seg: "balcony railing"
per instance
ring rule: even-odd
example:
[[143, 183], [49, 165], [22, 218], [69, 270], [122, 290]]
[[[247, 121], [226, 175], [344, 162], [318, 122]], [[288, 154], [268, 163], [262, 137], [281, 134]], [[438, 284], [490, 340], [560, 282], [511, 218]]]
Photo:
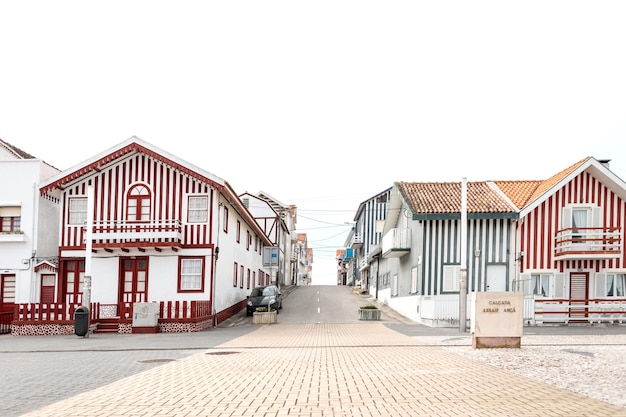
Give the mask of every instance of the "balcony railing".
[[130, 241], [151, 242], [176, 241], [177, 242], [182, 240], [182, 229], [180, 220], [156, 220], [148, 222], [135, 222], [123, 220], [113, 220], [109, 221], [94, 221], [93, 240], [107, 240], [122, 241], [126, 242]]
[[383, 236], [382, 243], [382, 249], [383, 257], [386, 258], [401, 257], [410, 252], [411, 248], [411, 229], [405, 228], [401, 229], [395, 228], [390, 230]]
[[555, 239], [555, 257], [562, 259], [605, 259], [616, 258], [620, 256], [622, 250], [621, 227], [598, 227], [596, 228], [568, 228], [557, 231]]
[[361, 235], [357, 234], [355, 234], [352, 239], [351, 246], [352, 248], [357, 249], [362, 247], [363, 245], [363, 239]]

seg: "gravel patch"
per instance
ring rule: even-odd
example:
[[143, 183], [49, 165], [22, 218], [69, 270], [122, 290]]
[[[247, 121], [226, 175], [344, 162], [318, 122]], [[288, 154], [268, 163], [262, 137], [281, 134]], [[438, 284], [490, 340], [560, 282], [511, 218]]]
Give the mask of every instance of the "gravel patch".
[[607, 335], [603, 336], [523, 336], [521, 348], [487, 349], [472, 349], [470, 337], [443, 338], [433, 337], [414, 337], [425, 344], [437, 345], [462, 356], [558, 387], [576, 392], [626, 409], [626, 335]]

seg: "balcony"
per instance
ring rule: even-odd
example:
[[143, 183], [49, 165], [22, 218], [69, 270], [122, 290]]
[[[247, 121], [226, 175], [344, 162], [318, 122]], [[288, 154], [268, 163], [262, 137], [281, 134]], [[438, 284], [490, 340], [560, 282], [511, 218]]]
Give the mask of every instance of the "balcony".
[[180, 245], [182, 238], [182, 229], [180, 220], [156, 220], [148, 222], [134, 222], [123, 220], [113, 220], [109, 221], [98, 221], [94, 222], [93, 233], [94, 247], [112, 244], [116, 244], [133, 243], [138, 245], [147, 244], [157, 246], [161, 244], [171, 246], [175, 246]]
[[363, 244], [363, 238], [359, 234], [355, 234], [352, 239], [351, 244], [351, 248], [356, 249], [362, 248]]
[[352, 260], [353, 256], [353, 249], [351, 248], [346, 248], [344, 254], [343, 253], [342, 263], [345, 264], [349, 263]]
[[382, 243], [382, 254], [383, 258], [399, 258], [409, 253], [411, 249], [411, 229], [406, 228], [402, 229], [395, 228], [390, 230], [383, 236]]
[[555, 239], [555, 250], [554, 255], [557, 260], [569, 259], [608, 259], [619, 258], [622, 251], [621, 227], [598, 227], [596, 228], [568, 228], [557, 231]]

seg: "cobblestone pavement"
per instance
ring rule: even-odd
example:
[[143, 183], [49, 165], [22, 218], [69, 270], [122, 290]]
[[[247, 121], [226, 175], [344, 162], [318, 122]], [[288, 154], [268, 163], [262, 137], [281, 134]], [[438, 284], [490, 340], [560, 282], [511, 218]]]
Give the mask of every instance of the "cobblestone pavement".
[[[492, 365], [467, 354], [467, 335], [450, 336], [454, 333], [413, 335], [396, 331], [384, 323], [364, 322], [355, 324], [264, 325], [205, 349], [183, 352], [175, 359], [83, 392], [28, 412], [25, 416], [268, 416], [508, 416], [626, 416], [626, 408], [603, 401]], [[121, 366], [135, 367], [130, 360]], [[77, 383], [90, 377], [87, 373]], [[586, 358], [579, 354], [571, 354], [577, 358]], [[103, 356], [98, 361], [111, 360]]]

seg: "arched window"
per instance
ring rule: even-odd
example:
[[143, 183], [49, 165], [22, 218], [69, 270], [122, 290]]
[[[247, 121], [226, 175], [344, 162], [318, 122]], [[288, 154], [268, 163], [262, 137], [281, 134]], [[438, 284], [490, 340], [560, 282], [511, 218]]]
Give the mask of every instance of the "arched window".
[[143, 185], [139, 184], [132, 187], [129, 191], [127, 197], [127, 214], [126, 216], [128, 221], [150, 221], [150, 202], [151, 198], [149, 189]]

